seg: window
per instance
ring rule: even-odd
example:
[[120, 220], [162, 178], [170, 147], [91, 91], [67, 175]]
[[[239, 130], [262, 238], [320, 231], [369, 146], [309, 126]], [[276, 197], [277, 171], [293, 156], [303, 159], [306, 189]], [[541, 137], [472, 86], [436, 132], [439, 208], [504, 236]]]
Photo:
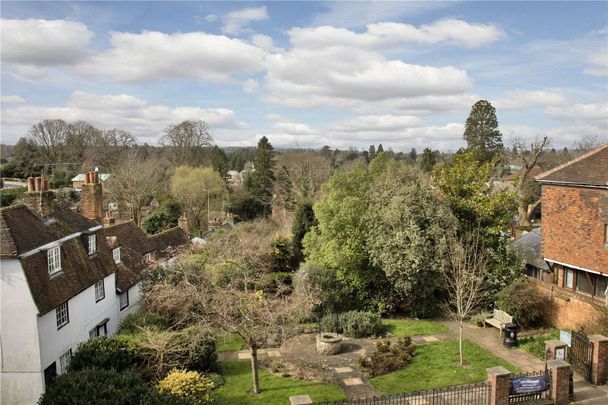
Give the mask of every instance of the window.
[[607, 293], [608, 285], [608, 277], [602, 276], [596, 276], [595, 296], [602, 298], [605, 298]]
[[95, 254], [96, 252], [96, 234], [92, 234], [88, 236], [88, 254], [91, 255]]
[[576, 279], [576, 291], [587, 293], [592, 295], [594, 292], [594, 284], [593, 279], [596, 277], [592, 274], [587, 272], [582, 271], [578, 271]]
[[70, 347], [70, 349], [60, 356], [59, 361], [60, 366], [59, 370], [59, 374], [62, 374], [66, 372], [72, 356], [72, 350]]
[[68, 301], [67, 303], [67, 301], [60, 305], [56, 308], [56, 318], [57, 328], [59, 329], [66, 325], [69, 321]]
[[49, 274], [53, 274], [61, 270], [61, 263], [60, 246], [52, 248], [47, 251], [48, 265], [48, 270]]
[[541, 279], [541, 272], [538, 268], [531, 265], [526, 265], [524, 272], [527, 276], [537, 279]]
[[113, 258], [116, 264], [120, 263], [121, 259], [120, 251], [120, 247], [113, 249]]
[[120, 306], [120, 310], [122, 310], [129, 306], [129, 300], [128, 291], [125, 291], [125, 292], [119, 295]]
[[95, 302], [99, 302], [105, 298], [104, 280], [102, 279], [95, 284]]
[[564, 287], [569, 288], [573, 288], [574, 286], [574, 271], [570, 269], [564, 269]]
[[151, 262], [152, 258], [151, 253], [147, 253], [144, 255], [144, 259], [148, 262]]
[[89, 332], [89, 337], [91, 338], [101, 336], [107, 336], [107, 324], [110, 318], [106, 318], [103, 322], [99, 324]]

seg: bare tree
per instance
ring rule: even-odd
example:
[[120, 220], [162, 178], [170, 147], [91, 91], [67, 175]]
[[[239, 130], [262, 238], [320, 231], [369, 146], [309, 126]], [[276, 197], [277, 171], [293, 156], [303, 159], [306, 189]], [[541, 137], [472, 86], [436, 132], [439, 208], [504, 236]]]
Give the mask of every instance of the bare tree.
[[128, 217], [135, 221], [136, 225], [140, 225], [142, 218], [142, 209], [159, 188], [161, 182], [159, 168], [155, 161], [149, 160], [143, 160], [137, 156], [137, 154], [132, 150], [126, 157], [113, 171], [111, 176], [106, 183], [108, 194], [119, 206], [127, 212]]
[[598, 136], [590, 136], [588, 135], [579, 140], [575, 142], [572, 146], [573, 151], [577, 154], [582, 154], [594, 149], [598, 148], [602, 143]]
[[68, 125], [68, 130], [65, 141], [65, 154], [69, 162], [82, 163], [87, 149], [94, 144], [96, 139], [101, 133], [101, 131], [85, 121], [76, 121]]
[[94, 137], [88, 150], [86, 161], [91, 165], [100, 166], [106, 170], [112, 170], [122, 159], [126, 154], [136, 146], [136, 138], [130, 132], [123, 130], [114, 128], [98, 132]]
[[212, 145], [213, 139], [208, 132], [209, 128], [206, 122], [202, 121], [187, 120], [177, 124], [169, 125], [165, 130], [165, 134], [160, 140], [161, 145], [169, 147], [171, 152], [171, 159], [174, 164], [181, 165], [190, 165], [195, 166], [199, 164], [203, 154], [203, 148]]
[[291, 151], [279, 155], [277, 161], [277, 167], [284, 167], [289, 176], [290, 181], [292, 185], [292, 190], [296, 197], [303, 198], [315, 198], [322, 186], [331, 175], [331, 165], [330, 160], [311, 151]]
[[549, 143], [549, 139], [546, 136], [541, 139], [536, 138], [530, 145], [530, 149], [528, 150], [524, 141], [518, 139], [514, 140], [513, 149], [520, 162], [521, 168], [518, 174], [517, 188], [518, 200], [518, 208], [519, 224], [523, 226], [531, 226], [531, 216], [534, 210], [540, 205], [541, 201], [540, 197], [535, 198], [534, 202], [530, 203], [531, 194], [530, 189], [534, 179], [530, 178], [530, 174], [534, 168], [538, 163], [539, 157], [542, 153], [544, 149]]
[[34, 124], [29, 132], [30, 138], [39, 149], [44, 163], [51, 163], [51, 164], [59, 162], [62, 154], [69, 128], [68, 123], [60, 119], [48, 119]]
[[482, 297], [482, 291], [489, 260], [487, 254], [481, 245], [478, 231], [458, 239], [454, 238], [450, 241], [449, 258], [449, 264], [442, 270], [442, 277], [447, 293], [447, 299], [444, 303], [445, 311], [459, 324], [459, 356], [460, 366], [464, 365], [463, 343], [464, 327], [464, 322], [479, 305]]

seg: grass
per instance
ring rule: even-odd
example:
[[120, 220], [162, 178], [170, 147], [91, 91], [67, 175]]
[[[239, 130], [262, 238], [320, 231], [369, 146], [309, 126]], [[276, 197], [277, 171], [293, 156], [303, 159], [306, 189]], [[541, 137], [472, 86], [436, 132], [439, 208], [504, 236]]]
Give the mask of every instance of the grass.
[[222, 352], [237, 351], [242, 349], [244, 345], [244, 341], [239, 335], [235, 334], [229, 334], [223, 331], [219, 331], [215, 333], [216, 339], [216, 346], [218, 352]]
[[464, 358], [470, 363], [464, 367], [458, 366], [459, 353], [457, 340], [416, 346], [416, 354], [410, 364], [397, 371], [370, 379], [370, 381], [379, 392], [385, 395], [422, 390], [479, 382], [486, 380], [486, 369], [490, 367], [503, 366], [513, 373], [521, 370], [486, 350], [468, 341], [464, 341]]
[[405, 335], [412, 336], [417, 336], [437, 334], [448, 333], [449, 331], [448, 327], [435, 320], [400, 319], [383, 319], [382, 322], [386, 329], [391, 335], [396, 337]]
[[559, 339], [559, 329], [552, 329], [549, 333], [538, 335], [532, 336], [526, 339], [520, 339], [519, 347], [525, 350], [533, 355], [537, 358], [545, 360], [545, 341], [553, 339]]
[[283, 405], [289, 402], [289, 397], [297, 395], [309, 395], [314, 402], [345, 400], [345, 396], [337, 384], [319, 383], [296, 380], [282, 377], [260, 370], [260, 380], [261, 394], [253, 395], [248, 393], [252, 385], [251, 367], [250, 362], [220, 362], [221, 371], [225, 379], [225, 384], [215, 391], [214, 398], [217, 404], [227, 404], [252, 405], [256, 404], [271, 405]]

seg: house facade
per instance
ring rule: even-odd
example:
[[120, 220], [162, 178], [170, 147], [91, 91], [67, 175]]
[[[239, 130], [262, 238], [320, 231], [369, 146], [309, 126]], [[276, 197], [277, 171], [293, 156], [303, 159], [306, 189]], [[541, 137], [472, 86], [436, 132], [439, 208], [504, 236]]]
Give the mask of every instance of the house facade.
[[[608, 306], [608, 146], [607, 144], [576, 159], [536, 177], [542, 188], [542, 229], [536, 233], [540, 247], [539, 253], [542, 262], [534, 262], [531, 257], [526, 257], [529, 267], [530, 279], [549, 300], [548, 317], [555, 326], [576, 329], [585, 321], [596, 317], [599, 311], [606, 311]], [[534, 243], [516, 242], [527, 246], [528, 252]], [[534, 239], [534, 235], [525, 234], [523, 238]]]

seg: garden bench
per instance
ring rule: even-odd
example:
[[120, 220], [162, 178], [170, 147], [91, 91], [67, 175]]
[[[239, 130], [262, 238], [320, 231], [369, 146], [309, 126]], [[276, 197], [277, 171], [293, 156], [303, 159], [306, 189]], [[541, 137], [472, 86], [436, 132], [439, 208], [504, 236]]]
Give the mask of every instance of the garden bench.
[[484, 328], [485, 326], [485, 322], [499, 329], [501, 336], [505, 324], [513, 322], [513, 317], [505, 312], [498, 309], [494, 309], [493, 316], [485, 319]]

